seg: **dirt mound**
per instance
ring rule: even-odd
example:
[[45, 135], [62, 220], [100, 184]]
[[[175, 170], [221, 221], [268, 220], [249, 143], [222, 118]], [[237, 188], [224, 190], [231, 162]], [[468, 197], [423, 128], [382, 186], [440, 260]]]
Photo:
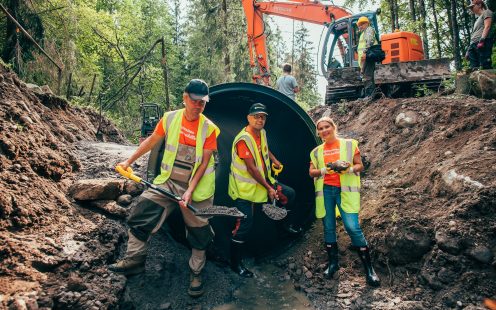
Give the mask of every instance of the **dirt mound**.
[[[428, 97], [397, 100], [382, 100], [370, 103], [357, 101], [329, 107], [318, 107], [309, 113], [315, 119], [327, 114], [336, 121], [341, 136], [354, 138], [359, 141], [366, 168], [362, 181], [363, 186], [361, 219], [365, 235], [374, 250], [374, 254], [384, 285], [377, 293], [357, 295], [358, 290], [347, 296], [347, 304], [337, 295], [318, 293], [330, 284], [321, 278], [326, 259], [322, 244], [315, 244], [295, 256], [296, 263], [287, 268], [301, 287], [313, 294], [317, 305], [331, 305], [343, 307], [373, 305], [385, 288], [391, 290], [389, 298], [396, 294], [401, 302], [392, 302], [380, 308], [410, 308], [415, 301], [415, 307], [457, 307], [482, 304], [482, 298], [496, 296], [496, 169], [493, 162], [496, 157], [496, 102], [467, 97]], [[341, 270], [341, 277], [363, 276], [355, 254], [346, 250], [350, 240], [342, 230], [339, 241], [345, 266], [354, 266], [357, 271]], [[296, 274], [298, 264], [306, 266]], [[305, 269], [309, 272], [315, 276], [305, 277]]]
[[[81, 299], [80, 304], [92, 308], [96, 295], [107, 293], [110, 286], [118, 286], [120, 279], [98, 271], [95, 266], [108, 260], [113, 254], [117, 241], [123, 234], [123, 228], [99, 215], [73, 207], [65, 195], [75, 173], [81, 170], [81, 163], [76, 155], [75, 141], [95, 140], [99, 117], [94, 111], [71, 106], [67, 101], [51, 94], [32, 90], [13, 73], [0, 64], [0, 262], [0, 308], [10, 305], [15, 309], [24, 309], [23, 304], [30, 308], [36, 304], [47, 307], [70, 306], [74, 299]], [[103, 120], [103, 140], [124, 143], [124, 139], [118, 131], [108, 120]], [[95, 273], [102, 278], [99, 286], [85, 286], [69, 285], [78, 277], [95, 277]], [[86, 270], [85, 274], [76, 276], [72, 274], [76, 267]], [[117, 302], [108, 298], [108, 304]], [[45, 287], [41, 291], [42, 282]], [[56, 286], [50, 285], [59, 282]]]

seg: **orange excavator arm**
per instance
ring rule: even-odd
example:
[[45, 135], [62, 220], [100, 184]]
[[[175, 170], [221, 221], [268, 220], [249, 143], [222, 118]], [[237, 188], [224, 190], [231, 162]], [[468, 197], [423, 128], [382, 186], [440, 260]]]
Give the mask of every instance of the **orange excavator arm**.
[[250, 64], [253, 69], [258, 63], [259, 73], [252, 76], [255, 83], [269, 85], [270, 81], [270, 74], [267, 56], [265, 26], [263, 19], [263, 14], [274, 15], [317, 24], [327, 25], [339, 18], [351, 15], [349, 11], [343, 8], [332, 5], [323, 4], [318, 1], [312, 0], [294, 0], [282, 2], [258, 2], [255, 0], [241, 0], [247, 20], [247, 26], [248, 44], [250, 59]]

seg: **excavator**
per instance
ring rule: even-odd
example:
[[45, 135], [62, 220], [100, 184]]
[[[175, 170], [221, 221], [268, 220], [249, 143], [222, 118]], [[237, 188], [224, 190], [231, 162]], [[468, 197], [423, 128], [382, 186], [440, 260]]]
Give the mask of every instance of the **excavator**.
[[375, 30], [377, 38], [386, 54], [385, 60], [376, 68], [375, 77], [376, 84], [386, 96], [412, 96], [415, 89], [438, 89], [444, 80], [450, 77], [449, 59], [425, 59], [422, 41], [419, 35], [405, 31], [397, 31], [379, 36], [379, 31], [377, 19], [380, 10], [352, 14], [348, 9], [314, 0], [263, 1], [249, 0], [241, 0], [247, 21], [248, 46], [251, 67], [255, 70], [258, 65], [257, 73], [253, 75], [253, 82], [259, 84], [270, 85], [270, 69], [267, 57], [264, 14], [285, 17], [295, 20], [319, 24], [327, 28], [327, 30], [322, 47], [320, 65], [321, 72], [328, 80], [325, 101], [327, 105], [335, 103], [341, 100], [353, 100], [363, 96], [363, 84], [359, 70], [357, 51], [359, 36], [358, 28], [356, 22], [361, 16], [366, 16]]

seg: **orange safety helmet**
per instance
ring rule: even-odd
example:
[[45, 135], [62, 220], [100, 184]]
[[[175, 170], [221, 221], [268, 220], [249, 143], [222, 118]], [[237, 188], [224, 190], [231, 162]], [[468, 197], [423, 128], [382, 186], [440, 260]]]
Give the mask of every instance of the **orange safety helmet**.
[[369, 23], [370, 25], [369, 19], [365, 16], [363, 16], [359, 18], [357, 22], [357, 25], [360, 25], [364, 23]]

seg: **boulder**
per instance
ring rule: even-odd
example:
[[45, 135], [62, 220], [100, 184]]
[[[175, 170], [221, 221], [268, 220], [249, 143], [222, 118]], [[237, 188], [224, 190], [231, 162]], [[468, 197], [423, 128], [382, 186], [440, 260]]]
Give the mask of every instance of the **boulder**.
[[131, 204], [132, 202], [132, 196], [128, 194], [124, 194], [126, 195], [122, 195], [117, 198], [117, 203], [122, 206], [127, 206]]
[[474, 248], [470, 250], [469, 255], [470, 257], [479, 262], [484, 264], [488, 264], [492, 263], [493, 259], [493, 254], [490, 249], [484, 246], [479, 245]]
[[416, 112], [412, 111], [406, 111], [398, 114], [395, 119], [395, 125], [400, 128], [412, 127], [416, 124], [418, 123], [418, 116]]
[[489, 70], [481, 70], [475, 71], [471, 73], [469, 79], [470, 89], [470, 93], [480, 98], [491, 99], [496, 99], [496, 71], [494, 68]]
[[69, 195], [76, 200], [82, 201], [101, 200], [114, 200], [118, 198], [123, 191], [125, 180], [107, 179], [88, 179], [86, 180], [80, 180], [71, 185], [69, 189]]
[[125, 185], [124, 186], [124, 192], [134, 197], [141, 194], [144, 190], [144, 186], [141, 184], [137, 183], [133, 181], [126, 181]]
[[127, 215], [127, 209], [120, 206], [114, 201], [112, 200], [95, 200], [97, 201], [92, 201], [88, 202], [90, 206], [101, 210], [107, 213], [120, 218], [125, 218]]
[[443, 251], [450, 254], [455, 255], [459, 254], [462, 249], [462, 247], [458, 239], [456, 238], [452, 238], [448, 236], [445, 233], [437, 231], [435, 236], [436, 242], [439, 248]]
[[390, 262], [396, 265], [402, 265], [420, 260], [431, 248], [432, 241], [429, 232], [424, 228], [417, 226], [412, 226], [408, 227], [403, 227], [398, 229], [393, 233], [386, 235], [386, 245]]

